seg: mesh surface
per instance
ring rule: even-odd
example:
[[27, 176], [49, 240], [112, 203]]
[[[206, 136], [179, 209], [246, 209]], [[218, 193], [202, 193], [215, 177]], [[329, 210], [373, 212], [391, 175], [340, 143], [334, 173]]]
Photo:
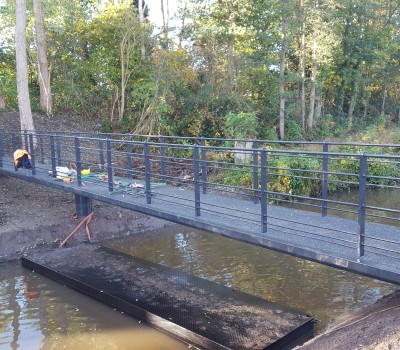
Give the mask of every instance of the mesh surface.
[[86, 245], [78, 248], [70, 248], [33, 255], [23, 260], [24, 265], [99, 299], [135, 316], [184, 340], [209, 349], [271, 349], [276, 348], [283, 349], [313, 330], [312, 318], [257, 297], [160, 265], [106, 248]]

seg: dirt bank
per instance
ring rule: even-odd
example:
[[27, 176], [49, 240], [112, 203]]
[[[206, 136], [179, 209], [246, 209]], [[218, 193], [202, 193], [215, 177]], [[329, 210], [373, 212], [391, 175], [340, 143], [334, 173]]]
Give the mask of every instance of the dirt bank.
[[[67, 237], [83, 218], [74, 218], [75, 208], [75, 199], [73, 195], [42, 186], [29, 183], [25, 181], [7, 177], [0, 175], [0, 262], [19, 259], [23, 253], [32, 248], [51, 249], [57, 247], [62, 240]], [[136, 212], [94, 201], [94, 216], [89, 225], [92, 243], [117, 237], [135, 234], [143, 234], [150, 229], [162, 227], [171, 223], [141, 214]], [[68, 247], [89, 240], [83, 225], [67, 243]]]

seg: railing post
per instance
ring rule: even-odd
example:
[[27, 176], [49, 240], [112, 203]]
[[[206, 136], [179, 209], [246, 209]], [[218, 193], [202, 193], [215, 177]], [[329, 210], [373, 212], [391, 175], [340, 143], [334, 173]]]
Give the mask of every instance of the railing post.
[[105, 168], [104, 167], [105, 162], [104, 159], [104, 142], [103, 140], [99, 140], [99, 149], [100, 165], [100, 171], [103, 172]]
[[17, 148], [16, 135], [13, 131], [11, 135], [12, 141], [12, 152], [15, 152]]
[[77, 182], [78, 186], [80, 186], [82, 185], [81, 174], [82, 166], [81, 161], [80, 142], [80, 141], [79, 137], [75, 137], [75, 154], [77, 170]]
[[148, 142], [145, 142], [144, 145], [145, 168], [145, 188], [146, 198], [147, 204], [151, 204], [151, 173], [150, 154], [150, 150]]
[[4, 144], [4, 132], [1, 128], [0, 130], [0, 167], [3, 167], [3, 156], [5, 155]]
[[26, 150], [30, 153], [31, 149], [30, 151], [29, 146], [28, 134], [27, 130], [24, 130], [23, 135], [24, 133], [24, 146]]
[[202, 184], [202, 193], [205, 194], [207, 193], [207, 167], [206, 150], [205, 146], [206, 146], [205, 138], [203, 136], [201, 139], [201, 147], [202, 145], [201, 152], [201, 164]]
[[52, 135], [50, 135], [50, 140], [51, 156], [52, 174], [53, 177], [56, 177], [57, 175], [56, 166], [56, 162], [55, 147], [54, 136]]
[[56, 137], [56, 142], [57, 158], [57, 162], [58, 166], [60, 166], [62, 165], [61, 148], [60, 136], [58, 134]]
[[267, 152], [265, 148], [264, 147], [261, 151], [261, 229], [262, 233], [268, 232], [267, 231], [267, 207], [268, 203], [267, 174]]
[[166, 168], [165, 149], [165, 140], [164, 136], [159, 136], [160, 148], [160, 153], [161, 171], [161, 182], [166, 182]]
[[196, 216], [200, 216], [200, 185], [199, 172], [200, 168], [199, 163], [199, 154], [198, 145], [194, 144], [193, 152], [193, 156], [194, 176], [194, 182], [195, 202], [195, 214]]
[[29, 133], [29, 138], [30, 154], [31, 158], [30, 161], [31, 165], [32, 175], [36, 175], [35, 162], [35, 154], [34, 149], [33, 134], [31, 133]]
[[359, 210], [358, 217], [358, 257], [364, 256], [365, 238], [365, 225], [366, 203], [366, 195], [367, 173], [367, 155], [364, 151], [360, 157], [359, 182], [359, 195], [358, 212]]
[[131, 179], [133, 178], [132, 165], [132, 141], [131, 143], [132, 138], [131, 135], [127, 135], [127, 162], [128, 174], [128, 178]]
[[256, 205], [259, 201], [259, 197], [258, 195], [259, 189], [258, 168], [258, 144], [256, 140], [253, 140], [252, 149], [253, 147], [253, 201]]
[[44, 160], [44, 146], [43, 135], [41, 134], [38, 135], [39, 139], [39, 143], [40, 155], [40, 161], [43, 165], [45, 161]]
[[323, 199], [322, 206], [322, 215], [323, 217], [327, 216], [328, 204], [327, 200], [328, 198], [328, 171], [329, 157], [328, 153], [329, 151], [329, 147], [328, 143], [324, 142], [323, 145], [323, 153], [322, 172], [323, 170], [322, 177], [322, 201]]
[[108, 188], [110, 193], [114, 192], [113, 191], [114, 183], [113, 185], [112, 163], [111, 144], [111, 140], [109, 139], [107, 139], [106, 144], [107, 162], [107, 166], [108, 184]]

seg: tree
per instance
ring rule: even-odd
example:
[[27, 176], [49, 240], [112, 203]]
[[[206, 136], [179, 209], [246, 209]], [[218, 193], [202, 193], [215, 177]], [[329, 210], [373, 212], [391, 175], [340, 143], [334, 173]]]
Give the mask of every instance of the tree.
[[18, 103], [21, 123], [21, 130], [34, 131], [33, 121], [30, 104], [30, 100], [28, 84], [28, 71], [26, 45], [26, 34], [25, 30], [26, 26], [26, 0], [16, 0], [16, 16], [15, 39], [16, 62], [17, 74]]
[[44, 23], [44, 15], [43, 8], [41, 0], [33, 0], [33, 6], [35, 21], [35, 31], [37, 54], [38, 69], [38, 73], [40, 92], [40, 104], [42, 111], [46, 112], [48, 116], [53, 114], [53, 103], [52, 98], [50, 81], [50, 77], [47, 58], [46, 39], [46, 35]]

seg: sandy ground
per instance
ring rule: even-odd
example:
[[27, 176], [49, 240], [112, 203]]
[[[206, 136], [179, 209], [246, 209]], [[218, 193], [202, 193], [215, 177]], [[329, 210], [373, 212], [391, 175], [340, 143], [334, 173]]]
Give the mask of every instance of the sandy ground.
[[[81, 221], [73, 217], [75, 212], [75, 203], [73, 195], [50, 189], [42, 186], [30, 184], [24, 181], [6, 177], [0, 175], [0, 262], [18, 259], [30, 249], [55, 249]], [[352, 350], [356, 349], [371, 350], [400, 350], [400, 290], [381, 299], [375, 304], [368, 307], [334, 328], [308, 342], [296, 350]], [[94, 216], [89, 225], [93, 242], [134, 234], [146, 238], [149, 230], [162, 227], [171, 223], [132, 211], [100, 203], [94, 201]], [[0, 113], [0, 128], [10, 129], [19, 127], [15, 112]], [[35, 120], [38, 129], [47, 130], [55, 130], [61, 122], [54, 119], [38, 116]], [[66, 245], [71, 246], [89, 241], [83, 226]], [[72, 129], [77, 130], [79, 123], [67, 119], [68, 124], [59, 129]]]

